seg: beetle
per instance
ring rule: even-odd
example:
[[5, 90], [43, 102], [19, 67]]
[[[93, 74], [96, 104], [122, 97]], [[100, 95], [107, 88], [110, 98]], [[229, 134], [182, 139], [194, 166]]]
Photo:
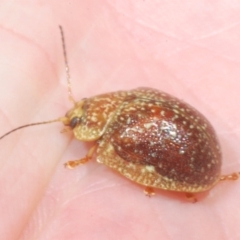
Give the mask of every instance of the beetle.
[[69, 161], [65, 165], [70, 168], [86, 163], [92, 158], [95, 151], [97, 161], [111, 168], [130, 180], [141, 185], [145, 186], [145, 193], [150, 196], [154, 194], [155, 188], [171, 191], [184, 192], [188, 198], [196, 200], [193, 194], [209, 190], [222, 180], [235, 180], [239, 178], [239, 173], [234, 173], [227, 175], [221, 175], [222, 158], [220, 145], [215, 132], [209, 121], [198, 111], [186, 103], [168, 94], [158, 90], [150, 88], [138, 88], [131, 90], [113, 92], [99, 95], [84, 99], [78, 102], [73, 99], [71, 90], [69, 70], [65, 47], [64, 35], [61, 27], [60, 27], [62, 39], [67, 77], [69, 98], [74, 104], [73, 108], [68, 111], [65, 116], [52, 121], [28, 124], [17, 128], [3, 135], [0, 139], [14, 131], [24, 127], [60, 121], [69, 129], [72, 131], [76, 139], [82, 141], [91, 141], [95, 142], [94, 146], [91, 148], [85, 157], [75, 161]]
[[97, 161], [104, 164], [120, 173], [127, 178], [146, 187], [146, 194], [150, 195], [153, 194], [153, 188], [189, 193], [195, 193], [208, 190], [218, 183], [219, 181], [228, 179], [236, 180], [239, 174], [235, 173], [221, 177], [221, 170], [222, 158], [220, 145], [215, 132], [209, 121], [199, 112], [191, 106], [176, 98], [166, 93], [150, 88], [138, 88], [128, 91], [119, 91], [95, 96], [78, 102], [66, 115], [61, 121], [73, 131], [75, 138], [81, 141], [96, 141], [95, 145], [83, 159], [68, 162], [67, 166], [71, 168], [84, 163], [91, 159], [94, 151], [96, 151]]

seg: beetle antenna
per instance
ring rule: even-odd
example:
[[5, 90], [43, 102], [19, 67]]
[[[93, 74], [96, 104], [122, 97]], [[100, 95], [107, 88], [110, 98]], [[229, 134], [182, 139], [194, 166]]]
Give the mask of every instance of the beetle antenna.
[[69, 100], [75, 104], [76, 102], [73, 97], [71, 86], [71, 78], [69, 68], [68, 60], [67, 58], [66, 47], [64, 35], [63, 29], [61, 25], [59, 25], [61, 36], [63, 50], [65, 66], [65, 69], [67, 77], [68, 92]]
[[20, 126], [14, 129], [13, 129], [10, 131], [1, 136], [0, 135], [0, 140], [2, 139], [13, 132], [14, 132], [20, 129], [36, 125], [41, 125], [50, 123], [59, 122], [64, 122], [65, 120], [64, 116], [63, 118], [54, 119], [54, 120], [40, 122], [32, 123]]
[[[67, 74], [67, 80], [68, 90], [69, 100], [75, 104], [76, 102], [73, 97], [71, 86], [71, 79], [70, 75], [68, 62], [67, 57], [65, 40], [62, 26], [59, 26], [60, 30], [62, 43], [64, 57], [66, 76]], [[57, 122], [62, 122], [66, 125], [68, 125], [68, 120], [66, 117], [62, 117], [60, 118], [48, 121], [39, 122], [23, 125], [13, 129], [1, 136], [0, 135], [0, 140], [7, 136], [8, 135], [20, 129], [32, 126], [39, 125], [47, 124]]]

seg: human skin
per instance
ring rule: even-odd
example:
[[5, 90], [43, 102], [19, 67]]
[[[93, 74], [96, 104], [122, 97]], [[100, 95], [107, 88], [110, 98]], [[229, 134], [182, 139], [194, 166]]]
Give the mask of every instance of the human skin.
[[[176, 1], [88, 1], [18, 1], [1, 1], [0, 8], [0, 92], [0, 135], [11, 129], [23, 124], [54, 119], [63, 116], [73, 106], [68, 100], [66, 78], [59, 30], [57, 25], [62, 24], [65, 33], [72, 83], [73, 94], [76, 100], [111, 91], [131, 89], [141, 86], [153, 87], [169, 93], [189, 103], [203, 113], [212, 123], [218, 135], [222, 147], [223, 157], [222, 174], [240, 171], [240, 133], [238, 125], [240, 121], [238, 106], [240, 99], [239, 89], [240, 29], [239, 22], [240, 8], [236, 1]], [[199, 201], [194, 204], [187, 201], [181, 193], [171, 193], [158, 190], [155, 196], [150, 198], [143, 195], [143, 187], [134, 184], [103, 165], [97, 164], [94, 158], [88, 163], [71, 170], [63, 167], [64, 162], [84, 157], [92, 143], [80, 143], [69, 133], [59, 133], [63, 128], [61, 122], [19, 130], [0, 141], [0, 239], [42, 240], [83, 239], [162, 239], [167, 240], [178, 239], [239, 239], [240, 205], [240, 181], [221, 183], [205, 194], [197, 195]]]

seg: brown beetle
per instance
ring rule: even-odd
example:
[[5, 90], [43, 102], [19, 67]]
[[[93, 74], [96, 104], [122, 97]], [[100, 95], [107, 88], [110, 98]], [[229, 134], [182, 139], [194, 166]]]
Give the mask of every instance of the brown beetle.
[[154, 89], [146, 88], [139, 88], [128, 91], [122, 91], [104, 94], [85, 99], [77, 103], [66, 115], [62, 120], [66, 126], [69, 126], [73, 131], [75, 138], [81, 141], [96, 141], [95, 147], [91, 149], [87, 157], [80, 160], [67, 162], [67, 166], [72, 167], [87, 162], [91, 157], [94, 149], [97, 154], [97, 161], [106, 165], [133, 181], [147, 187], [147, 192], [151, 194], [151, 188], [157, 188], [174, 191], [193, 193], [205, 191], [211, 188], [221, 180], [228, 179], [237, 179], [239, 174], [235, 173], [227, 176], [220, 176], [221, 164], [221, 155], [220, 146], [213, 128], [207, 119], [199, 112], [187, 104], [167, 94]]
[[96, 141], [95, 145], [91, 148], [86, 157], [75, 161], [70, 161], [65, 165], [71, 168], [84, 163], [91, 159], [96, 150], [97, 161], [106, 165], [115, 170], [127, 178], [139, 184], [145, 186], [145, 192], [149, 195], [154, 193], [153, 188], [158, 188], [166, 190], [188, 193], [187, 196], [195, 200], [191, 194], [208, 190], [222, 180], [235, 180], [239, 177], [239, 173], [235, 173], [221, 177], [221, 152], [219, 143], [213, 128], [207, 119], [200, 113], [192, 107], [178, 99], [160, 91], [149, 88], [139, 88], [128, 91], [121, 91], [104, 94], [85, 99], [79, 102], [74, 101], [72, 95], [70, 85], [70, 79], [62, 29], [61, 29], [66, 69], [68, 77], [68, 87], [70, 99], [74, 102], [74, 107], [63, 117], [52, 121], [25, 125], [11, 131], [0, 138], [0, 139], [12, 132], [18, 129], [29, 126], [59, 121], [72, 130], [76, 139], [83, 141]]

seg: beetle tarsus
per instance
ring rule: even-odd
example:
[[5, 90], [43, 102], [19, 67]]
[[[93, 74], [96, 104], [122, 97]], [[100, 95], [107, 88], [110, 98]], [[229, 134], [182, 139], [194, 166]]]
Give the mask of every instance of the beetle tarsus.
[[63, 134], [64, 133], [72, 133], [72, 129], [71, 128], [67, 126], [68, 127], [65, 127], [59, 132]]
[[151, 187], [147, 187], [149, 186], [145, 187], [144, 192], [144, 193], [146, 196], [151, 197], [155, 195], [155, 192], [153, 188]]
[[95, 144], [95, 145], [91, 147], [87, 154], [84, 158], [78, 160], [74, 160], [68, 161], [68, 162], [64, 164], [64, 166], [70, 169], [72, 169], [78, 166], [79, 165], [85, 164], [86, 163], [90, 160], [91, 160], [95, 151], [98, 146], [98, 143]]
[[92, 158], [90, 158], [86, 156], [87, 157], [78, 160], [74, 160], [68, 161], [68, 162], [64, 164], [64, 166], [70, 169], [72, 169], [78, 166], [79, 165], [81, 165], [86, 163]]
[[191, 193], [185, 193], [185, 198], [186, 196], [187, 200], [193, 203], [196, 203], [197, 202], [197, 198], [196, 198], [195, 194]]
[[232, 173], [227, 175], [223, 175], [220, 177], [220, 181], [231, 180], [238, 180], [240, 175], [240, 173], [238, 172], [234, 172], [236, 173]]

